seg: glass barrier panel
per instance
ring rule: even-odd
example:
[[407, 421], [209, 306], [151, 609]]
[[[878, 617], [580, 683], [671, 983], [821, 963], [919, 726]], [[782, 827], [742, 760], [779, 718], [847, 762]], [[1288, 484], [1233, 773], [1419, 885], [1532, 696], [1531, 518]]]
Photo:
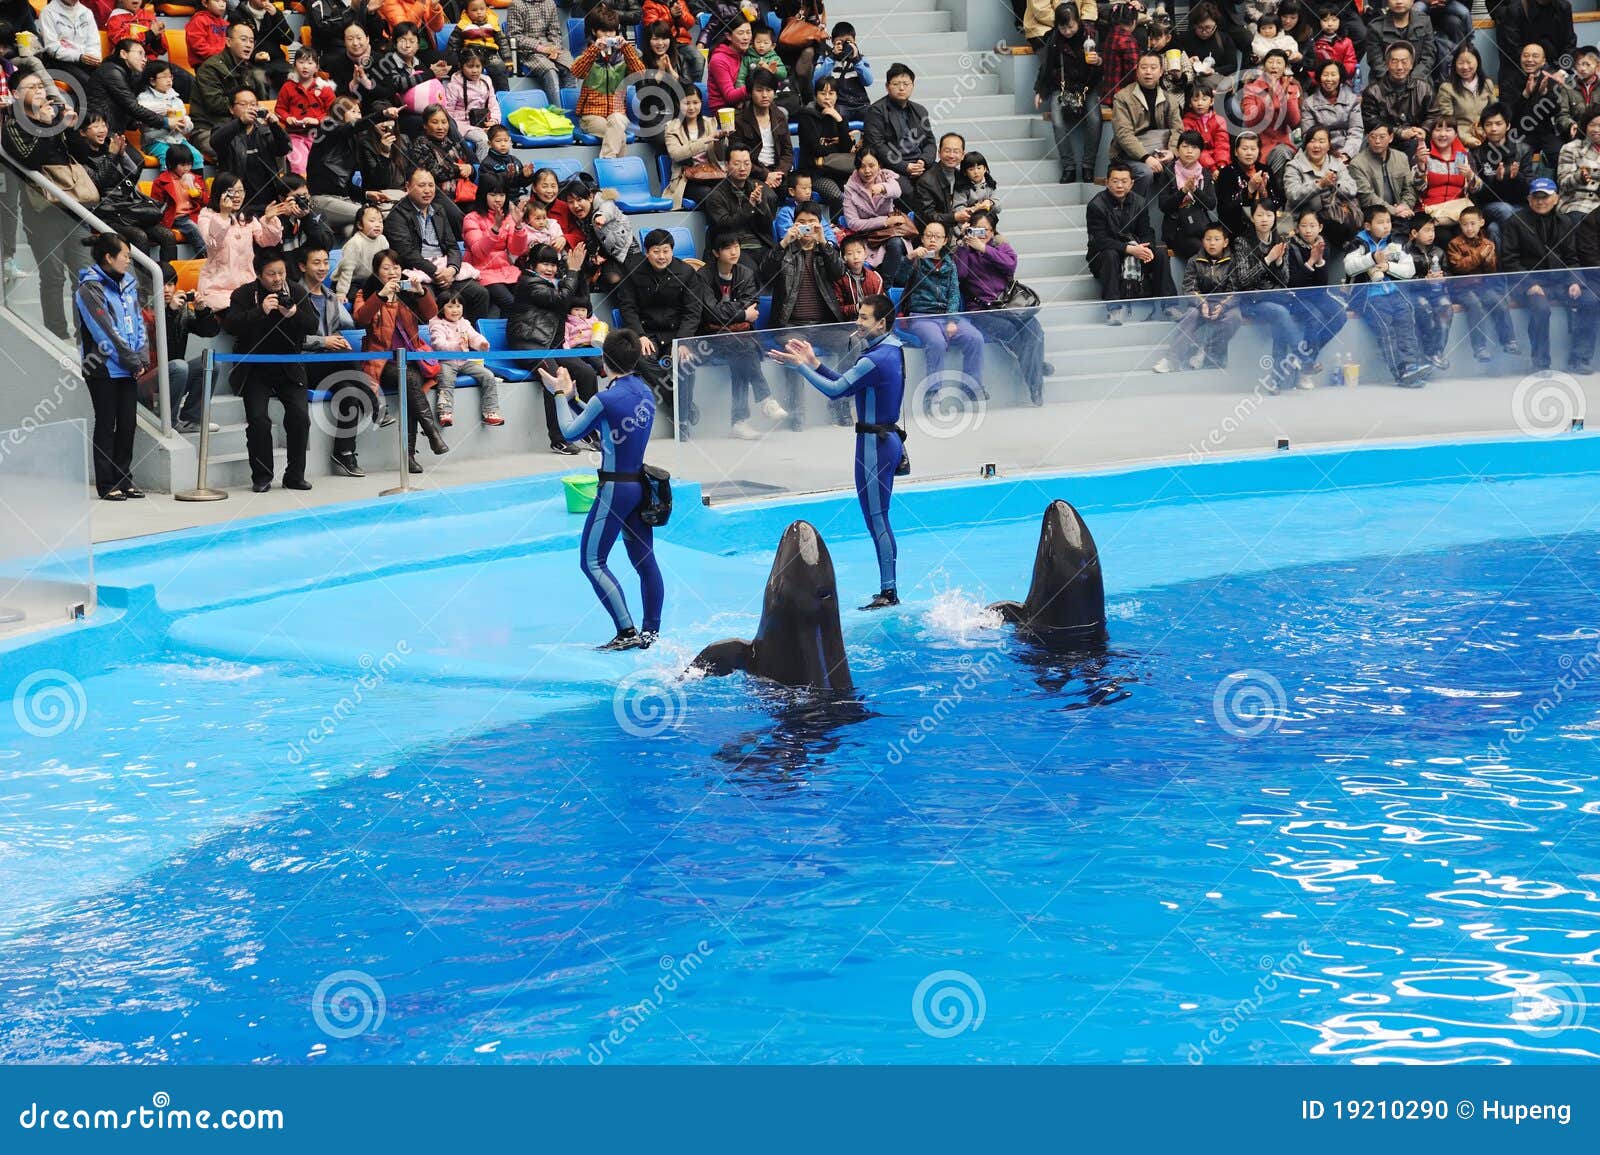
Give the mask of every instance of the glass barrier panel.
[[[896, 319], [894, 338], [903, 348], [905, 383], [900, 419], [913, 467], [907, 481], [1081, 469], [1345, 443], [1511, 433], [1545, 437], [1568, 431], [1585, 414], [1600, 313], [1600, 269], [1349, 284], [1323, 288], [1107, 302], [1064, 302], [1036, 308]], [[772, 355], [797, 339], [807, 342], [822, 365], [840, 370], [857, 360], [854, 324], [708, 335], [678, 342], [675, 366], [682, 462], [713, 502], [845, 488], [853, 483], [846, 429], [856, 418]]]
[[93, 611], [95, 596], [92, 562], [90, 444], [88, 423], [78, 419], [23, 427], [0, 432], [0, 635], [58, 625]]

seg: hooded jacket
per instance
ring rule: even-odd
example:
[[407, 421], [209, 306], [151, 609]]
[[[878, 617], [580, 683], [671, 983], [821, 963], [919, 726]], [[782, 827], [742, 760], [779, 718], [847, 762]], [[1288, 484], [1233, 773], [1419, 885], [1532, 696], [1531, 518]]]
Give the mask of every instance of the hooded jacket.
[[78, 342], [85, 375], [125, 379], [134, 379], [148, 366], [150, 359], [147, 333], [138, 298], [138, 283], [131, 270], [117, 279], [97, 262], [80, 271], [75, 297], [76, 309], [83, 323], [79, 327]]

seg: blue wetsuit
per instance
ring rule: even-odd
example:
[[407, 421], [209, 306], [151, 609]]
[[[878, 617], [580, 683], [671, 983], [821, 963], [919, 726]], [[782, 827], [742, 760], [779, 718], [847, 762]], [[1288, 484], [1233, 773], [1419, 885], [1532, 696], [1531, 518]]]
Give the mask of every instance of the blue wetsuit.
[[[852, 365], [839, 372], [820, 365], [817, 369], [795, 366], [809, 382], [830, 398], [854, 396], [858, 424], [890, 427], [899, 424], [905, 383], [903, 345], [892, 332], [870, 342]], [[896, 590], [896, 546], [889, 519], [894, 477], [905, 448], [898, 432], [857, 432], [855, 457], [855, 481], [862, 512], [876, 549], [882, 590]]]
[[[628, 557], [641, 579], [644, 632], [659, 632], [664, 596], [663, 580], [653, 552], [653, 529], [640, 520], [638, 512], [644, 496], [641, 482], [610, 480], [603, 477], [580, 538], [581, 566], [620, 634], [634, 627], [622, 589], [606, 563], [619, 533], [623, 534]], [[602, 455], [601, 473], [640, 474], [656, 410], [651, 390], [641, 377], [631, 374], [616, 379], [580, 409], [572, 398], [556, 409], [562, 436], [570, 443], [599, 430]]]

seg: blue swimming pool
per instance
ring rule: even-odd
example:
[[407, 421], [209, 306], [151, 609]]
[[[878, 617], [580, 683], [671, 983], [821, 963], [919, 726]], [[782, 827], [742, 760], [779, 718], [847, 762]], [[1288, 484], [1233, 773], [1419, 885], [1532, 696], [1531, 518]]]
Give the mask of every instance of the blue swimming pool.
[[[100, 559], [109, 594], [97, 664], [61, 637], [5, 657], [67, 676], [66, 716], [0, 717], [1, 1060], [152, 1062], [1136, 1062], [1578, 1062], [1600, 1058], [1600, 845], [1595, 741], [1600, 731], [1600, 512], [1593, 497], [1593, 442], [1551, 444], [1402, 450], [912, 492], [902, 519], [902, 572], [921, 574], [900, 612], [845, 622], [860, 703], [826, 707], [736, 679], [683, 681], [675, 673], [705, 640], [753, 630], [770, 549], [783, 523], [803, 512], [827, 534], [844, 591], [870, 591], [874, 566], [849, 501], [689, 513], [665, 546], [671, 646], [606, 664], [583, 648], [604, 631], [568, 552], [572, 533], [546, 480], [457, 499], [455, 505], [120, 548]], [[1097, 535], [1107, 576], [1114, 645], [1102, 660], [1065, 666], [994, 627], [981, 604], [1024, 592], [1039, 510], [1055, 495], [1077, 501]], [[358, 528], [362, 540], [337, 561], [318, 537]]]

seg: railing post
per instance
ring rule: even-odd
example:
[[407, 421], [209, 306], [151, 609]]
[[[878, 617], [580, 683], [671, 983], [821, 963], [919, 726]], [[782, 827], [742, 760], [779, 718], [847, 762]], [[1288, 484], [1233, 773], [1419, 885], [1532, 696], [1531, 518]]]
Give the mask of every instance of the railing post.
[[[214, 352], [208, 347], [203, 355], [203, 401], [198, 452], [197, 480], [195, 488], [175, 493], [174, 500], [186, 502], [208, 502], [226, 499], [228, 495], [225, 491], [208, 487], [209, 443], [210, 439], [214, 366]], [[169, 415], [168, 399], [163, 396], [162, 408], [164, 423]], [[158, 330], [163, 327], [158, 323]]]
[[398, 486], [380, 491], [380, 496], [402, 495], [411, 493], [409, 464], [411, 456], [408, 435], [408, 383], [407, 350], [399, 349], [397, 359], [399, 407], [397, 427], [399, 431], [399, 460], [400, 482]]

